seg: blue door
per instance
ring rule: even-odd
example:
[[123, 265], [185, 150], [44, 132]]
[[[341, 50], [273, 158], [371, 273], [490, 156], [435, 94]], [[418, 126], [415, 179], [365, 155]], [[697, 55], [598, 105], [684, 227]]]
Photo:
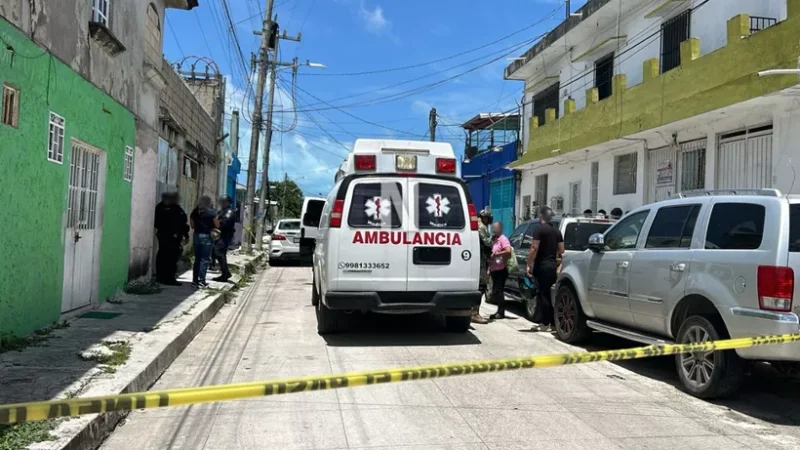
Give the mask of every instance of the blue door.
[[495, 221], [499, 221], [503, 224], [504, 232], [507, 236], [513, 231], [514, 201], [514, 181], [513, 176], [501, 179], [490, 181], [490, 206]]

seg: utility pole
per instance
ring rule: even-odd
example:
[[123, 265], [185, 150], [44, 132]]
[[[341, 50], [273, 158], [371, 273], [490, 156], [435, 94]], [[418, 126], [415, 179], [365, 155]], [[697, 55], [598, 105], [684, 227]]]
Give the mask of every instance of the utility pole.
[[[258, 73], [252, 118], [252, 127], [250, 147], [248, 162], [248, 171], [246, 197], [246, 212], [243, 227], [245, 231], [245, 239], [243, 239], [243, 246], [246, 252], [252, 251], [251, 239], [256, 217], [255, 198], [257, 171], [257, 162], [259, 140], [262, 123], [262, 109], [267, 70], [267, 50], [269, 45], [273, 27], [271, 21], [274, 0], [267, 0], [267, 9], [262, 24], [261, 32], [253, 32], [262, 36], [257, 58]], [[257, 248], [261, 248], [261, 242], [256, 241]], [[264, 183], [265, 173], [261, 178]], [[262, 197], [261, 202], [266, 201]]]
[[438, 123], [436, 110], [435, 108], [431, 108], [429, 116], [429, 129], [431, 143], [436, 141], [436, 127]]
[[571, 15], [571, 4], [570, 0], [566, 0], [566, 5], [565, 3], [566, 9], [566, 20], [569, 20]]
[[[301, 35], [294, 37], [289, 37], [284, 30], [282, 35], [276, 37], [272, 57], [270, 64], [270, 82], [267, 108], [266, 131], [262, 168], [262, 183], [260, 196], [262, 207], [256, 230], [256, 248], [261, 249], [266, 219], [271, 208], [268, 203], [269, 193], [269, 181], [268, 177], [269, 161], [269, 157], [272, 135], [272, 118], [273, 114], [275, 89], [277, 74], [277, 67], [282, 64], [278, 60], [278, 48], [280, 40], [289, 40], [297, 42], [301, 41]], [[291, 64], [293, 70], [297, 70], [297, 58], [295, 58]], [[277, 15], [274, 22], [277, 23]]]
[[239, 132], [239, 110], [235, 107], [232, 112], [231, 123], [231, 145], [233, 154], [238, 156], [238, 152], [239, 138], [238, 134]]
[[281, 218], [285, 218], [285, 210], [287, 194], [288, 178], [288, 173], [285, 172], [284, 185], [283, 193], [282, 206]]

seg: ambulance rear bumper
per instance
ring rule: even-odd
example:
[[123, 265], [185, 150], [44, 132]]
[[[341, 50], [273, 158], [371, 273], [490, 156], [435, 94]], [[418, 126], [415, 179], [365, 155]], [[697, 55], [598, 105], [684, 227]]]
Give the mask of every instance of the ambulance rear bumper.
[[325, 297], [324, 302], [327, 308], [334, 310], [351, 310], [370, 311], [383, 313], [408, 314], [431, 312], [445, 312], [449, 310], [467, 310], [480, 305], [481, 293], [477, 291], [425, 292], [328, 292]]

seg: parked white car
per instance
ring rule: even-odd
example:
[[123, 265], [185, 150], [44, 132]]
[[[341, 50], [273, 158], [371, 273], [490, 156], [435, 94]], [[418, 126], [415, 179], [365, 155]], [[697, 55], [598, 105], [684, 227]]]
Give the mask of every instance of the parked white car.
[[301, 223], [300, 219], [285, 219], [279, 221], [270, 236], [269, 257], [269, 262], [273, 265], [285, 261], [300, 258], [300, 231]]
[[[554, 290], [555, 328], [559, 339], [572, 343], [587, 339], [592, 329], [646, 344], [664, 342], [690, 343], [721, 339], [795, 333], [800, 332], [800, 304], [794, 304], [793, 299], [798, 285], [795, 270], [800, 264], [800, 197], [782, 195], [778, 190], [710, 191], [686, 193], [669, 200], [643, 206], [630, 212], [602, 235], [596, 234], [590, 238], [589, 250], [566, 259]], [[769, 361], [777, 368], [796, 368], [800, 359], [800, 343], [760, 346], [732, 351], [676, 354], [676, 367], [682, 384], [691, 394], [703, 398], [721, 397], [734, 392], [743, 380], [745, 360]]]

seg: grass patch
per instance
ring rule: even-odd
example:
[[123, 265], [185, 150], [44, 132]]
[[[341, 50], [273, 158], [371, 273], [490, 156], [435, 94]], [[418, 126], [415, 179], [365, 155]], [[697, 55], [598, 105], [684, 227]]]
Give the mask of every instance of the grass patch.
[[51, 432], [57, 426], [58, 420], [52, 420], [29, 422], [11, 426], [5, 425], [0, 425], [0, 450], [18, 450], [27, 448], [31, 444], [38, 442], [55, 440], [55, 436]]
[[160, 285], [156, 282], [152, 280], [135, 280], [130, 282], [126, 285], [124, 290], [127, 294], [138, 295], [150, 295], [154, 294], [159, 293], [163, 290]]
[[38, 330], [28, 336], [19, 337], [8, 333], [0, 333], [0, 353], [11, 351], [21, 351], [28, 347], [42, 346], [50, 337], [49, 335], [55, 330], [61, 329], [69, 327], [69, 323], [63, 321], [61, 322], [55, 322], [48, 326]]
[[131, 345], [126, 342], [120, 342], [115, 344], [105, 344], [111, 351], [111, 355], [101, 355], [97, 358], [97, 362], [106, 366], [101, 369], [106, 373], [114, 373], [118, 370], [116, 368], [126, 363], [131, 356]]

